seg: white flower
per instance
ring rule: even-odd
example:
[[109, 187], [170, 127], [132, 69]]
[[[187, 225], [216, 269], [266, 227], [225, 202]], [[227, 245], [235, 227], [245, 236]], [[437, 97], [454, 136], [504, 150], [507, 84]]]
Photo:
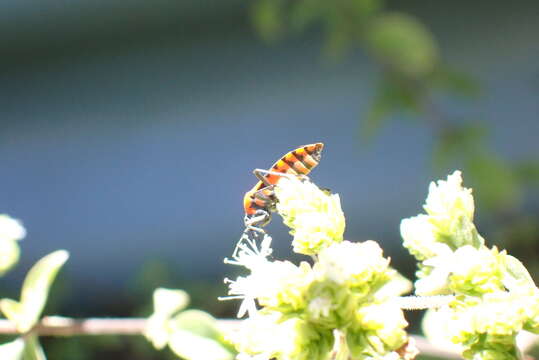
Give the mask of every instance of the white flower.
[[281, 360], [318, 360], [327, 359], [333, 342], [333, 337], [331, 331], [320, 333], [306, 322], [297, 318], [292, 318], [284, 320], [276, 313], [265, 315], [260, 315], [242, 321], [238, 331], [229, 333], [227, 337], [236, 347], [240, 354], [236, 356], [238, 360], [266, 360], [274, 358]]
[[282, 178], [276, 188], [275, 192], [279, 201], [276, 205], [277, 210], [284, 219], [284, 223], [292, 229], [291, 233], [294, 237], [293, 242], [294, 251], [306, 255], [314, 255], [324, 248], [336, 242], [342, 241], [345, 227], [345, 219], [341, 208], [339, 196], [320, 189], [310, 181], [301, 181], [295, 178]]
[[436, 183], [432, 181], [429, 187], [429, 193], [424, 206], [425, 211], [431, 216], [452, 217], [458, 214], [464, 214], [469, 220], [473, 220], [474, 208], [474, 203], [471, 189], [463, 188], [461, 172], [457, 170], [452, 174], [448, 176], [446, 181], [440, 180]]
[[295, 320], [290, 320], [282, 322], [278, 314], [274, 313], [269, 315], [257, 315], [242, 321], [238, 330], [229, 334], [227, 337], [234, 344], [240, 353], [237, 358], [243, 360], [268, 360], [283, 352], [288, 352], [294, 348], [294, 341], [297, 335], [294, 328]]
[[420, 214], [420, 215], [402, 220], [400, 227], [401, 236], [404, 240], [403, 244], [418, 260], [422, 260], [441, 255], [445, 253], [450, 249], [447, 244], [439, 242], [436, 233], [436, 227], [432, 224], [428, 215]]
[[458, 267], [459, 261], [454, 252], [447, 246], [437, 255], [424, 261], [423, 264], [432, 268], [429, 275], [420, 279], [415, 282], [415, 293], [424, 296], [444, 294], [449, 293], [448, 284], [448, 279], [455, 265]]
[[[265, 234], [259, 249], [255, 240], [251, 239], [244, 233], [237, 244], [231, 259], [225, 258], [225, 263], [244, 267], [252, 271], [259, 271], [266, 268], [270, 263], [266, 258], [272, 254], [271, 244], [272, 238]], [[248, 312], [250, 317], [257, 312], [255, 301], [256, 295], [258, 293], [256, 279], [252, 277], [243, 277], [239, 276], [236, 280], [224, 279], [229, 285], [228, 297], [220, 297], [219, 300], [239, 299], [243, 300], [240, 306], [237, 316], [242, 317]]]
[[361, 285], [372, 281], [372, 277], [384, 272], [388, 269], [389, 260], [383, 257], [382, 249], [375, 241], [370, 240], [360, 243], [354, 243], [347, 241], [333, 244], [319, 253], [319, 261], [316, 265], [317, 273], [321, 276], [328, 278], [338, 284]]
[[260, 305], [274, 308], [285, 306], [294, 308], [300, 307], [303, 301], [302, 292], [310, 283], [313, 279], [311, 268], [307, 263], [302, 262], [299, 267], [288, 261], [270, 261], [266, 258], [271, 252], [269, 245], [272, 240], [266, 235], [259, 250], [254, 241], [246, 238], [244, 243], [238, 244], [238, 249], [233, 256], [234, 260], [224, 259], [228, 263], [243, 266], [252, 272], [247, 276], [240, 276], [236, 280], [224, 279], [229, 285], [228, 298], [243, 299], [237, 317], [242, 317], [247, 311], [252, 317], [257, 313], [255, 299]]

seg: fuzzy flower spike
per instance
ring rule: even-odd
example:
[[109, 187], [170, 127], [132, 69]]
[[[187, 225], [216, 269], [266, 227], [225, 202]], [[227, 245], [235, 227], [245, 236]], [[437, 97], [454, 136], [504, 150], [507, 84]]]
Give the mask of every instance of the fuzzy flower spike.
[[334, 243], [342, 242], [345, 228], [345, 219], [341, 208], [339, 195], [330, 193], [319, 188], [313, 183], [305, 179], [300, 179], [292, 177], [286, 177], [281, 180], [275, 190], [276, 195], [279, 201], [276, 206], [278, 212], [283, 218], [284, 223], [293, 230], [289, 231], [294, 237], [292, 244], [294, 252], [306, 255], [314, 255]]
[[379, 245], [373, 241], [355, 243], [343, 240], [345, 221], [338, 196], [322, 190], [306, 179], [287, 178], [281, 179], [275, 190], [278, 199], [277, 210], [291, 230], [294, 237], [292, 244], [295, 252], [311, 256], [313, 264], [302, 262], [298, 265], [288, 261], [272, 260], [268, 258], [271, 253], [269, 236], [265, 235], [259, 247], [255, 238], [250, 238], [251, 232], [247, 232], [237, 246], [232, 258], [225, 262], [244, 267], [250, 273], [235, 280], [228, 280], [230, 297], [242, 299], [239, 315], [249, 314], [249, 318], [243, 321], [238, 330], [230, 333], [228, 338], [237, 348], [239, 360], [266, 360], [272, 358], [279, 360], [377, 359], [400, 359], [397, 351], [407, 343], [407, 336], [404, 328], [408, 325], [399, 306], [394, 300], [399, 294], [402, 288], [392, 286], [398, 277], [398, 273], [389, 267], [389, 259], [385, 258]]
[[521, 358], [516, 345], [516, 337], [522, 329], [539, 334], [539, 291], [525, 268], [520, 261], [495, 247], [488, 248], [473, 223], [474, 205], [471, 189], [463, 188], [461, 171], [456, 171], [445, 179], [431, 184], [424, 208], [426, 213], [402, 221], [401, 229], [404, 245], [419, 262], [418, 279], [415, 284], [417, 295], [431, 295], [450, 294], [454, 299], [436, 312], [429, 310], [423, 324], [424, 330], [434, 344], [450, 344], [461, 352], [464, 359], [477, 360], [516, 360]]

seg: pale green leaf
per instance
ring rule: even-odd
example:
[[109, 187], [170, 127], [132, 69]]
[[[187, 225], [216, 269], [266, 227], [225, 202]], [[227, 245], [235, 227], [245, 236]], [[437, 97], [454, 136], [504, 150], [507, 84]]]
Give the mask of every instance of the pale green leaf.
[[40, 344], [37, 336], [30, 336], [25, 339], [24, 355], [23, 360], [46, 360], [46, 357], [42, 348]]
[[509, 290], [516, 290], [523, 287], [535, 288], [535, 284], [531, 276], [525, 266], [516, 258], [510, 255], [505, 256], [506, 262], [506, 271], [505, 275], [503, 279], [504, 286]]
[[3, 360], [20, 360], [22, 359], [25, 346], [25, 342], [21, 337], [11, 342], [0, 345], [0, 352]]
[[152, 344], [156, 349], [160, 350], [164, 348], [167, 344], [169, 339], [169, 334], [168, 319], [154, 314], [149, 317], [144, 331], [144, 335]]
[[0, 309], [6, 318], [10, 320], [16, 324], [19, 324], [22, 320], [23, 316], [22, 305], [17, 301], [10, 299], [6, 298], [0, 300]]
[[20, 332], [26, 332], [32, 328], [39, 319], [47, 300], [50, 287], [63, 264], [67, 261], [69, 255], [67, 251], [63, 250], [59, 250], [48, 255], [39, 260], [29, 271], [24, 281], [21, 293], [21, 298], [20, 303], [10, 299], [4, 299], [0, 300], [0, 308], [7, 318], [13, 321]]
[[235, 354], [222, 345], [217, 341], [201, 336], [196, 335], [188, 331], [180, 330], [176, 331], [170, 336], [169, 345], [173, 352], [179, 356], [187, 360], [231, 360], [235, 358]]
[[154, 291], [153, 297], [154, 313], [149, 317], [144, 334], [157, 350], [165, 347], [168, 341], [170, 332], [169, 323], [169, 318], [189, 304], [189, 296], [184, 290], [159, 288]]
[[19, 246], [16, 240], [8, 239], [10, 240], [0, 240], [0, 276], [2, 275], [14, 266], [18, 262], [20, 254]]
[[154, 291], [153, 297], [154, 311], [153, 312], [170, 316], [186, 307], [189, 302], [189, 295], [185, 291], [178, 289], [173, 289], [159, 288]]
[[182, 312], [173, 318], [170, 325], [173, 331], [180, 330], [184, 330], [203, 337], [216, 340], [220, 338], [221, 334], [218, 328], [216, 320], [208, 313], [198, 310], [188, 310], [183, 312]]

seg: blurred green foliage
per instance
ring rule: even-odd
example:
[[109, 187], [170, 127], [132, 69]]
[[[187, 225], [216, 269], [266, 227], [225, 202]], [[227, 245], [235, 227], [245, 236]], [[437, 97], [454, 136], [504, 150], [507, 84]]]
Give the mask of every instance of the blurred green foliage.
[[[455, 69], [444, 61], [435, 38], [426, 26], [417, 18], [411, 15], [390, 10], [382, 0], [252, 0], [252, 21], [263, 39], [270, 41], [278, 40], [289, 34], [301, 34], [313, 27], [323, 32], [325, 40], [323, 49], [331, 58], [338, 59], [353, 50], [359, 50], [370, 56], [380, 68], [380, 77], [370, 108], [361, 118], [360, 135], [364, 143], [371, 141], [380, 129], [390, 121], [413, 121], [429, 128], [433, 135], [432, 165], [435, 178], [457, 168], [464, 171], [467, 183], [477, 190], [474, 194], [484, 220], [496, 224], [496, 231], [485, 235], [498, 239], [498, 244], [509, 249], [527, 244], [532, 247], [539, 239], [539, 229], [522, 226], [522, 222], [539, 222], [539, 216], [524, 216], [526, 206], [537, 209], [538, 204], [529, 204], [539, 186], [539, 158], [537, 154], [531, 154], [530, 158], [510, 162], [497, 154], [489, 144], [489, 125], [487, 120], [451, 115], [441, 104], [450, 103], [457, 107], [464, 100], [469, 106], [482, 92], [481, 86], [470, 75]], [[533, 269], [537, 259], [523, 256], [523, 261]]]

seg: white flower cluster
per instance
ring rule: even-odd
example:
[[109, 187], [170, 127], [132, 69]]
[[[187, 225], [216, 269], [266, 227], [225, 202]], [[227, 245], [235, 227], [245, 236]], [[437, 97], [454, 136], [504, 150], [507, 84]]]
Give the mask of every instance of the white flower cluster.
[[405, 246], [420, 262], [415, 286], [417, 295], [454, 295], [453, 300], [436, 312], [430, 311], [424, 322], [425, 332], [434, 336], [433, 342], [440, 344], [451, 342], [457, 346], [466, 359], [481, 360], [511, 360], [519, 358], [515, 340], [517, 334], [524, 329], [539, 334], [539, 291], [524, 266], [515, 258], [494, 248], [490, 249], [484, 245], [484, 240], [478, 233], [473, 222], [474, 204], [470, 189], [462, 188], [461, 172], [456, 171], [445, 180], [431, 183], [424, 208], [427, 213], [401, 221], [401, 233]]
[[[392, 299], [401, 294], [402, 286], [395, 284], [401, 281], [395, 271], [389, 267], [389, 260], [383, 257], [382, 250], [374, 240], [357, 243], [343, 241], [344, 220], [338, 196], [322, 191], [312, 183], [293, 179], [280, 182], [276, 192], [279, 201], [277, 208], [294, 235], [294, 248], [296, 252], [309, 255], [314, 259], [314, 265], [302, 261], [298, 266], [288, 261], [270, 260], [271, 250], [271, 238], [266, 234], [259, 244], [246, 233], [240, 241], [232, 257], [224, 262], [245, 267], [250, 273], [232, 280], [227, 279], [230, 298], [243, 299], [238, 316], [249, 315], [238, 331], [229, 334], [229, 339], [240, 353], [237, 359], [266, 360], [272, 358], [280, 360], [324, 360], [332, 356], [340, 356], [332, 358], [376, 359], [387, 358], [398, 359], [397, 350], [407, 342], [407, 336], [404, 329], [407, 325], [400, 307]], [[335, 339], [335, 331], [340, 337]]]
[[278, 212], [283, 217], [284, 223], [292, 229], [291, 233], [294, 237], [292, 244], [295, 252], [306, 255], [312, 255], [316, 254], [326, 247], [333, 243], [342, 241], [345, 228], [345, 219], [341, 208], [339, 195], [330, 193], [320, 189], [313, 183], [293, 178], [282, 178], [275, 190], [276, 195], [279, 201], [276, 206]]

